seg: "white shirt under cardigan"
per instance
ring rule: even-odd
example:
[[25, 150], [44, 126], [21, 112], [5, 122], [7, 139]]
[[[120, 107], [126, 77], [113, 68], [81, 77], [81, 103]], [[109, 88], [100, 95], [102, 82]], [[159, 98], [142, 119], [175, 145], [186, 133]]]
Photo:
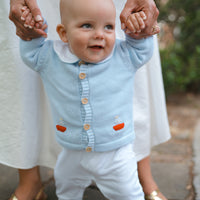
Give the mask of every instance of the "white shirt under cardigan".
[[95, 151], [100, 152], [113, 150], [132, 142], [135, 136], [133, 126], [133, 103], [133, 89], [134, 75], [137, 69], [147, 62], [151, 58], [153, 50], [153, 38], [139, 40], [135, 40], [128, 36], [125, 41], [116, 40], [115, 46], [111, 54], [104, 60], [96, 64], [86, 63], [80, 64], [80, 60], [70, 52], [67, 45], [61, 41], [53, 41], [49, 40], [45, 41], [43, 38], [35, 39], [31, 41], [20, 41], [20, 47], [21, 55], [23, 60], [27, 65], [40, 74], [47, 94], [49, 98], [53, 116], [54, 125], [56, 132], [56, 139], [63, 147], [78, 150]]

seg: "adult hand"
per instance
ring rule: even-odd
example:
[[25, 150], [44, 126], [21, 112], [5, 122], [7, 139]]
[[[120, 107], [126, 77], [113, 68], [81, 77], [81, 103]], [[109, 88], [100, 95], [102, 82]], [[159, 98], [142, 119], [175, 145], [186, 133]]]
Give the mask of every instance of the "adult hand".
[[[123, 10], [120, 15], [121, 25], [122, 29], [129, 29], [125, 31], [132, 37], [139, 39], [150, 36], [156, 34], [160, 32], [160, 29], [158, 25], [157, 24], [157, 20], [159, 13], [159, 12], [154, 1], [155, 0], [127, 0], [127, 1]], [[134, 30], [131, 29], [131, 27], [127, 27], [127, 26], [126, 22], [130, 14], [134, 12], [138, 12], [139, 11], [143, 11], [146, 15], [147, 19], [145, 21], [145, 28], [139, 33], [134, 33]]]
[[[46, 37], [47, 35], [44, 31], [47, 26], [42, 25], [43, 23], [43, 19], [39, 8], [37, 4], [36, 0], [10, 0], [10, 8], [9, 19], [15, 24], [16, 28], [16, 33], [21, 39], [26, 40], [30, 40], [41, 36]], [[31, 11], [32, 15], [33, 15], [36, 22], [36, 27], [32, 29], [29, 28], [24, 26], [24, 22], [21, 18], [22, 14], [22, 9], [24, 6], [28, 6]]]

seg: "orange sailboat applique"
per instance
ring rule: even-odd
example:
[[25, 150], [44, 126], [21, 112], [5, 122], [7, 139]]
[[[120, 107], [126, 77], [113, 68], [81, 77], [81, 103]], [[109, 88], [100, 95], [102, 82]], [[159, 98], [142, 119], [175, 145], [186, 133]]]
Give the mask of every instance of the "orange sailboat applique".
[[65, 123], [61, 117], [59, 124], [56, 125], [56, 129], [61, 132], [65, 132], [67, 128], [65, 127]]
[[61, 125], [56, 125], [57, 130], [63, 132], [67, 131], [66, 130], [66, 127], [65, 127]]
[[123, 122], [122, 123], [117, 115], [115, 118], [115, 124], [117, 124], [113, 126], [113, 129], [116, 131], [123, 129], [125, 125]]

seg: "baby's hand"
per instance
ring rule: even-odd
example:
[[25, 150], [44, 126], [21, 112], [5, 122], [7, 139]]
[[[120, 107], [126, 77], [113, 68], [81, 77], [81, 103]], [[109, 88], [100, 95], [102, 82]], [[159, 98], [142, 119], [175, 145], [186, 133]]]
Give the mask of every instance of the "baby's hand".
[[132, 33], [136, 34], [141, 32], [145, 27], [144, 19], [145, 20], [146, 20], [146, 16], [144, 12], [142, 11], [134, 13], [130, 15], [129, 14], [129, 18], [128, 16], [125, 26], [126, 24], [126, 28], [125, 33], [130, 34], [128, 33]]

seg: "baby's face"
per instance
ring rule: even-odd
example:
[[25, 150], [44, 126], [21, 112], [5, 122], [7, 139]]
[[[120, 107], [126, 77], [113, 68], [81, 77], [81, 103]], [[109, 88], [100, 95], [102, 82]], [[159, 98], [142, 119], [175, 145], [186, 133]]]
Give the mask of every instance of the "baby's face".
[[82, 60], [86, 62], [95, 63], [99, 62], [105, 59], [111, 53], [114, 46], [115, 40], [115, 8], [113, 4], [112, 0], [74, 0], [74, 5], [71, 11], [72, 13], [68, 16], [67, 20], [61, 21], [66, 29], [66, 33], [67, 41], [72, 52], [73, 53]]

